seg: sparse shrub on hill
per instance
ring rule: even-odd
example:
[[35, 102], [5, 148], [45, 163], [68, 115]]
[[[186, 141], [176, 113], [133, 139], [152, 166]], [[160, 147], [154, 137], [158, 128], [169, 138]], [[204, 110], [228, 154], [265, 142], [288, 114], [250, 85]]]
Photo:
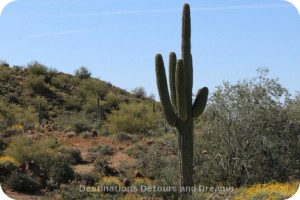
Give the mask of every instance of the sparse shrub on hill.
[[88, 69], [87, 67], [83, 66], [82, 66], [74, 72], [74, 76], [79, 78], [82, 79], [87, 79], [91, 77], [91, 73]]
[[141, 87], [137, 87], [133, 89], [132, 92], [135, 97], [138, 98], [142, 99], [146, 97], [147, 95], [145, 88]]
[[118, 110], [112, 111], [112, 113], [108, 118], [108, 123], [109, 131], [113, 133], [124, 131], [128, 133], [146, 133], [151, 129], [156, 118], [156, 113], [152, 113], [152, 108], [153, 107], [148, 104], [142, 103], [130, 103], [132, 104], [121, 103], [120, 105], [120, 109]]

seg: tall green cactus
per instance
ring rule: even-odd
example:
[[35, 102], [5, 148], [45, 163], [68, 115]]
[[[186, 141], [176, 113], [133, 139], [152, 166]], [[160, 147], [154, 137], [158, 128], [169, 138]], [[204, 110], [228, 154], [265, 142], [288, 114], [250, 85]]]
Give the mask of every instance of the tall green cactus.
[[157, 54], [155, 59], [156, 69], [157, 85], [161, 102], [166, 119], [169, 124], [177, 128], [178, 134], [180, 166], [181, 178], [181, 187], [187, 188], [193, 186], [193, 134], [194, 118], [196, 118], [202, 114], [206, 105], [208, 94], [208, 88], [205, 87], [199, 90], [193, 105], [192, 99], [193, 73], [191, 47], [191, 31], [190, 12], [190, 8], [188, 4], [184, 4], [182, 20], [182, 43], [181, 48], [182, 52], [181, 59], [177, 60], [175, 52], [170, 53], [169, 58], [169, 82], [171, 96], [169, 93], [163, 59], [161, 55]]

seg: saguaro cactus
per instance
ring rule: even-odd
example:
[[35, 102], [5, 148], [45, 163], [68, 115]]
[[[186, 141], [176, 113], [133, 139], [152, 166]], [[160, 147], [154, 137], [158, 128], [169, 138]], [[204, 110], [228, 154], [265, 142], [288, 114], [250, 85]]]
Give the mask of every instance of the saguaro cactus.
[[182, 53], [181, 58], [177, 60], [175, 52], [171, 52], [169, 56], [169, 83], [171, 96], [169, 94], [165, 70], [163, 59], [161, 55], [157, 54], [155, 59], [156, 69], [157, 85], [161, 102], [166, 119], [169, 124], [177, 128], [178, 132], [180, 166], [181, 180], [181, 188], [188, 189], [193, 186], [193, 134], [194, 118], [196, 118], [202, 114], [206, 105], [208, 94], [208, 88], [204, 87], [198, 91], [196, 98], [193, 105], [192, 99], [193, 73], [191, 47], [191, 31], [190, 12], [190, 8], [188, 4], [184, 4], [182, 20], [182, 42], [181, 49]]

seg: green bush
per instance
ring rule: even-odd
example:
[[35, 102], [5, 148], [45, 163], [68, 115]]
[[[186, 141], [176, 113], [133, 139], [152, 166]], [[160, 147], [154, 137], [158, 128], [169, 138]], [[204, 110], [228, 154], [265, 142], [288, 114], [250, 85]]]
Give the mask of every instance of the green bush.
[[82, 79], [86, 79], [91, 77], [91, 73], [88, 69], [87, 67], [83, 66], [80, 67], [80, 68], [75, 71], [74, 76], [79, 78]]
[[116, 109], [117, 109], [122, 100], [122, 97], [120, 95], [116, 94], [113, 92], [109, 92], [106, 96], [106, 104], [108, 107], [112, 107]]
[[12, 173], [8, 180], [6, 182], [7, 185], [12, 189], [16, 191], [21, 192], [33, 194], [40, 191], [40, 185], [36, 182], [35, 182], [33, 178], [28, 175], [22, 174], [19, 172], [15, 172], [13, 173]]
[[73, 170], [67, 163], [64, 159], [58, 159], [57, 161], [53, 163], [49, 170], [49, 176], [52, 181], [53, 179], [53, 182], [59, 184], [63, 183], [67, 183], [74, 179], [74, 172]]
[[62, 153], [65, 158], [66, 161], [71, 164], [75, 164], [78, 163], [82, 161], [81, 154], [79, 150], [71, 147], [62, 146], [57, 149], [60, 153]]
[[72, 125], [73, 129], [76, 133], [80, 133], [86, 131], [90, 131], [92, 128], [91, 124], [86, 120], [77, 120], [75, 121], [74, 121]]
[[114, 133], [124, 131], [128, 133], [139, 133], [148, 132], [152, 127], [155, 120], [157, 116], [155, 115], [157, 114], [152, 111], [152, 106], [142, 103], [134, 103], [130, 104], [122, 103], [120, 105], [120, 109], [112, 112], [112, 113], [108, 118], [108, 127], [110, 132]]
[[37, 62], [38, 61], [35, 61], [31, 63], [27, 66], [27, 70], [30, 74], [37, 75], [47, 75], [48, 73], [48, 68], [42, 64]]
[[50, 90], [48, 86], [44, 80], [45, 78], [45, 77], [41, 75], [39, 76], [28, 76], [26, 81], [25, 84], [26, 87], [33, 92], [36, 93], [43, 95], [44, 95], [50, 92]]

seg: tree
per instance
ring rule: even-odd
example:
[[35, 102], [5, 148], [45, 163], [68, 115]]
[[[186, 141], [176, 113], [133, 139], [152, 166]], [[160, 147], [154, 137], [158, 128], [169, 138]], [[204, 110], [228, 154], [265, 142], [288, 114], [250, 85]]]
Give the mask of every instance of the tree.
[[84, 66], [81, 66], [80, 68], [76, 70], [74, 75], [79, 78], [82, 79], [86, 79], [91, 77], [91, 72], [89, 72], [88, 68]]
[[290, 96], [287, 90], [279, 84], [278, 79], [272, 79], [267, 77], [268, 69], [258, 69], [259, 77], [232, 84], [225, 82], [219, 86], [210, 99], [206, 113], [198, 125], [200, 135], [197, 135], [199, 142], [196, 159], [197, 172], [197, 176], [207, 181], [212, 180], [225, 183], [231, 186], [240, 186], [244, 184], [248, 184], [273, 180], [282, 181], [287, 181], [289, 176], [294, 176], [297, 168], [299, 169], [299, 161], [295, 158], [299, 158], [299, 144], [298, 140], [299, 132], [299, 128], [293, 123], [293, 119], [289, 115], [289, 110], [286, 108], [290, 101]]

